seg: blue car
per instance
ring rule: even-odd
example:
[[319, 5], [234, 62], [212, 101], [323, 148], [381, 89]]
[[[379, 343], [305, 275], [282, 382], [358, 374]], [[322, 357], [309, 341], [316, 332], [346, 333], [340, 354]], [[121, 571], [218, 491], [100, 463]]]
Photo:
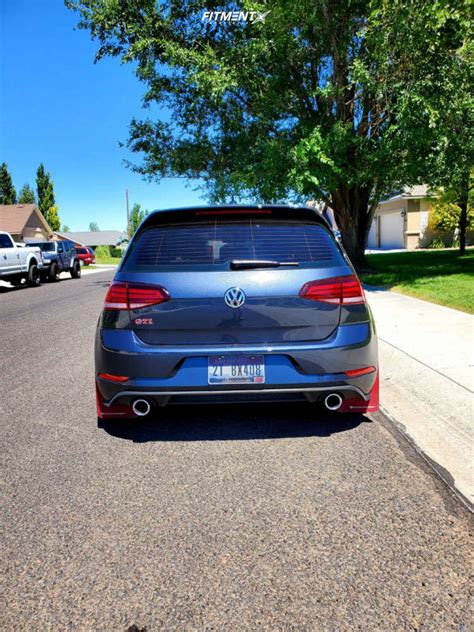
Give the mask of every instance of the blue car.
[[157, 211], [147, 217], [135, 234], [109, 288], [96, 332], [95, 353], [97, 409], [100, 419], [145, 417], [168, 403], [304, 399], [332, 411], [361, 413], [377, 411], [379, 386], [377, 344], [373, 320], [358, 279], [348, 257], [322, 217], [309, 207], [278, 205], [198, 207]]

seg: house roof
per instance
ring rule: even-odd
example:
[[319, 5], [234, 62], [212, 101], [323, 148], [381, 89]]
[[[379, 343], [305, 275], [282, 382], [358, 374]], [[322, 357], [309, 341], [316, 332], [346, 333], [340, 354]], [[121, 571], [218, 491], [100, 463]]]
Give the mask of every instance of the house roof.
[[63, 238], [71, 240], [80, 243], [85, 246], [94, 246], [103, 245], [114, 246], [118, 243], [124, 240], [128, 240], [127, 234], [125, 232], [114, 230], [105, 230], [101, 231], [89, 231], [67, 232], [57, 232], [56, 234]]
[[404, 192], [406, 196], [407, 197], [426, 197], [428, 194], [428, 185], [417, 185], [415, 186], [410, 188], [410, 187], [405, 188]]
[[397, 200], [410, 199], [416, 199], [423, 198], [428, 196], [428, 185], [417, 185], [413, 187], [406, 187], [401, 190], [399, 190], [384, 198], [380, 203], [382, 206], [382, 204]]
[[47, 232], [51, 235], [53, 231], [46, 221], [44, 217], [35, 204], [15, 204], [13, 205], [0, 205], [0, 230], [2, 230], [14, 234], [21, 234], [28, 222], [32, 214], [35, 213]]

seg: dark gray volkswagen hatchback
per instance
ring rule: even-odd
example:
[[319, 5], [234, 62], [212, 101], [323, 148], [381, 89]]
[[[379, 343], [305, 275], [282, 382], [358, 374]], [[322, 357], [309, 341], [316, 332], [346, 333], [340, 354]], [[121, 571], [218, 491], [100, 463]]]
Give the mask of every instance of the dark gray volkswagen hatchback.
[[372, 412], [378, 410], [378, 373], [377, 342], [372, 318], [359, 281], [348, 258], [323, 218], [308, 207], [263, 205], [202, 207], [157, 211], [148, 216], [137, 231], [108, 290], [97, 328], [95, 351], [97, 408], [99, 417], [107, 419], [147, 416], [155, 406], [184, 401], [212, 401], [269, 399], [304, 398], [338, 412]]

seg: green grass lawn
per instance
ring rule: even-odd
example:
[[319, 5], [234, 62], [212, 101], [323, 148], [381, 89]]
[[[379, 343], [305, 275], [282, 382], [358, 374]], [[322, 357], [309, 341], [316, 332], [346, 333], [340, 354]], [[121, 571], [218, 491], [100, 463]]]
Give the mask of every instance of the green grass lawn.
[[109, 265], [117, 265], [120, 263], [121, 259], [120, 257], [96, 257], [96, 264]]
[[464, 256], [460, 256], [457, 251], [450, 250], [417, 251], [398, 253], [376, 254], [368, 255], [368, 262], [374, 272], [361, 274], [362, 281], [370, 285], [381, 286], [405, 294], [467, 312], [474, 313], [474, 249], [469, 249]]

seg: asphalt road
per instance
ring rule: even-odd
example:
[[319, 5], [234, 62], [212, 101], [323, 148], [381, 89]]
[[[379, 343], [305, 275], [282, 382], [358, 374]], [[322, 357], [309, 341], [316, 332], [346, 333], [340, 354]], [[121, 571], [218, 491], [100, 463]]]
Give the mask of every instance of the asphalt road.
[[0, 628], [7, 630], [290, 630], [382, 630], [467, 631], [469, 627], [468, 602], [469, 548], [468, 515], [418, 457], [383, 420], [321, 414], [309, 405], [187, 406], [165, 409], [155, 421], [97, 425], [93, 389], [93, 335], [110, 271], [33, 289], [0, 289], [0, 380], [2, 488], [0, 575], [3, 588]]

